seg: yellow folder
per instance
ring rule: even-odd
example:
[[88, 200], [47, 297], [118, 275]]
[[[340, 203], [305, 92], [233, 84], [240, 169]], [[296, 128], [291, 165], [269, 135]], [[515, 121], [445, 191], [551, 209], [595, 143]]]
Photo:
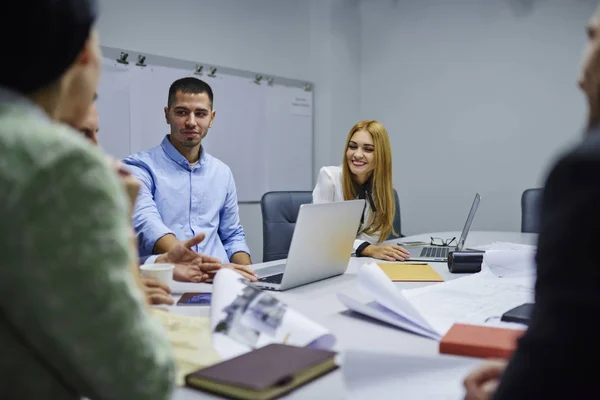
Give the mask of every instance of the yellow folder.
[[443, 282], [444, 280], [429, 264], [417, 263], [378, 263], [378, 265], [389, 278], [394, 282], [401, 281], [411, 281], [434, 282]]

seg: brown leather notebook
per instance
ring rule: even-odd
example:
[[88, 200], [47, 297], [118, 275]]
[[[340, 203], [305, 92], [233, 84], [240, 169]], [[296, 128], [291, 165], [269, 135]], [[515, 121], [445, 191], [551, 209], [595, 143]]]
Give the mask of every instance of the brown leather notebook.
[[194, 388], [216, 393], [223, 396], [235, 399], [266, 400], [272, 399], [282, 395], [336, 368], [335, 361], [335, 352], [323, 350], [279, 344], [271, 344], [261, 348], [215, 365], [198, 370], [186, 376], [186, 385]]
[[517, 345], [517, 341], [525, 332], [524, 330], [464, 324], [454, 324], [448, 332], [443, 337], [440, 342], [439, 349], [440, 353], [466, 356], [484, 358], [499, 358], [506, 359], [510, 358]]

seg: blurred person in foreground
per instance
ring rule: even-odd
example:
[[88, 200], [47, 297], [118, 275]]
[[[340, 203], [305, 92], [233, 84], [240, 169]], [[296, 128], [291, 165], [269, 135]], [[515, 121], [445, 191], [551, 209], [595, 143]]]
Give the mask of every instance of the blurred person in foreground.
[[553, 167], [544, 186], [537, 254], [537, 273], [535, 306], [529, 326], [510, 362], [499, 360], [489, 360], [467, 376], [464, 382], [467, 400], [494, 399], [581, 399], [598, 398], [597, 374], [594, 368], [587, 365], [600, 357], [600, 346], [595, 329], [595, 318], [600, 315], [600, 270], [597, 255], [597, 230], [600, 225], [600, 97], [600, 8], [598, 8], [587, 26], [588, 39], [579, 84], [588, 99], [589, 115], [585, 138], [582, 143], [562, 157]]
[[[0, 398], [36, 399], [40, 398], [63, 399], [165, 399], [170, 398], [174, 383], [175, 367], [170, 347], [163, 329], [150, 313], [132, 266], [138, 263], [131, 239], [130, 205], [120, 181], [105, 157], [65, 125], [54, 122], [61, 115], [74, 122], [82, 119], [93, 100], [100, 76], [101, 58], [98, 36], [94, 28], [96, 5], [93, 0], [34, 0], [26, 2], [7, 0], [0, 7], [0, 35], [4, 52], [12, 57], [0, 63], [0, 223], [2, 263], [0, 271], [0, 373], [3, 378], [0, 387]], [[19, 20], [19, 36], [11, 25]], [[32, 60], [43, 60], [42, 68]]]

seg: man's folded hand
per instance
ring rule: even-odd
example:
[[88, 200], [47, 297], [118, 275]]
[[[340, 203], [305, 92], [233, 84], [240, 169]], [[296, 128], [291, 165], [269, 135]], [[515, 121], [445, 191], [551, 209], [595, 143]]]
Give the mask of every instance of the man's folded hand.
[[162, 254], [156, 259], [156, 263], [164, 263], [175, 264], [173, 279], [177, 281], [198, 283], [208, 281], [222, 266], [221, 261], [217, 258], [201, 254], [191, 249], [203, 241], [206, 236], [202, 233], [190, 239], [180, 243], [167, 253]]

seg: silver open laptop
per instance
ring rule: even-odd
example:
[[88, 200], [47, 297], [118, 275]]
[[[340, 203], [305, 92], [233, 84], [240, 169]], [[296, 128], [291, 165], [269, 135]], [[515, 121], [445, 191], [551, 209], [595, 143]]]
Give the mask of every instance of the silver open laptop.
[[287, 259], [276, 265], [257, 270], [260, 280], [254, 284], [265, 289], [281, 291], [320, 280], [343, 274], [346, 270], [349, 262], [364, 206], [364, 199], [339, 202], [319, 204], [302, 204], [300, 208]]
[[[455, 246], [407, 246], [407, 250], [410, 252], [411, 256], [407, 261], [447, 261], [448, 252], [463, 250], [464, 245], [469, 231], [480, 202], [482, 197], [477, 193], [473, 201], [471, 208], [469, 212], [459, 240]], [[450, 238], [442, 238], [444, 241]]]

